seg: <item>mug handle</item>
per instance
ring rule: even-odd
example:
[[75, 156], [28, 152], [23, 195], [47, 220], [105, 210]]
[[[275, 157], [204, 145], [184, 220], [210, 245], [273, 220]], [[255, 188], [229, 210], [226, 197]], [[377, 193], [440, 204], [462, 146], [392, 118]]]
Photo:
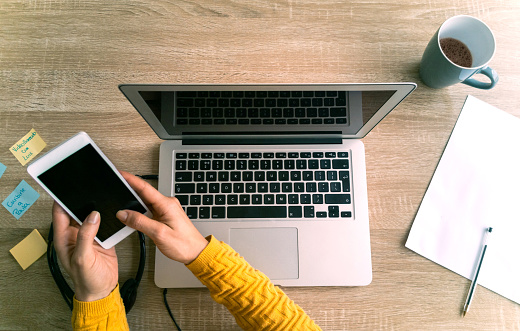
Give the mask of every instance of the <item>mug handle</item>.
[[498, 81], [498, 75], [496, 71], [490, 67], [487, 66], [483, 68], [476, 72], [476, 74], [483, 74], [488, 77], [491, 81], [492, 82], [487, 83], [478, 81], [478, 80], [471, 78], [469, 78], [461, 82], [463, 83], [470, 86], [477, 88], [484, 89], [490, 89], [494, 87]]

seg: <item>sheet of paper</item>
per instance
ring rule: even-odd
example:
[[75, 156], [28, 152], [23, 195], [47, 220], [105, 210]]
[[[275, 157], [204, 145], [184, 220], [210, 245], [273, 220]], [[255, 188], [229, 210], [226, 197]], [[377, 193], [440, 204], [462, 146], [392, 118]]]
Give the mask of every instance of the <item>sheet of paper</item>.
[[28, 267], [32, 264], [39, 259], [42, 255], [46, 253], [47, 249], [47, 243], [36, 229], [35, 229], [24, 239], [14, 247], [10, 251], [10, 252], [25, 271]]
[[0, 162], [0, 179], [4, 173], [6, 169], [6, 166]]
[[18, 220], [39, 197], [39, 193], [35, 190], [23, 179], [18, 186], [14, 190], [1, 204]]
[[479, 278], [479, 284], [513, 301], [520, 303], [520, 221], [518, 209], [520, 197], [520, 119], [515, 117], [473, 97], [468, 96], [439, 163], [418, 211], [405, 246], [423, 256], [471, 280], [478, 260], [485, 228], [494, 227]]
[[22, 165], [26, 164], [45, 148], [46, 144], [34, 129], [30, 129], [32, 130], [11, 147], [10, 150]]

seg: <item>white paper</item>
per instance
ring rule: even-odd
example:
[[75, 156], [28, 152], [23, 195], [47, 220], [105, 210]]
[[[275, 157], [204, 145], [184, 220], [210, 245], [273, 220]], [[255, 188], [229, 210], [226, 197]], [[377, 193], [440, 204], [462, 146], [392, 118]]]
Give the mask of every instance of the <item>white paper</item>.
[[515, 302], [520, 303], [520, 142], [520, 119], [515, 117], [471, 96], [468, 96], [416, 216], [405, 246], [423, 256], [469, 279], [473, 277], [480, 253], [486, 227], [493, 227], [478, 283], [483, 286]]

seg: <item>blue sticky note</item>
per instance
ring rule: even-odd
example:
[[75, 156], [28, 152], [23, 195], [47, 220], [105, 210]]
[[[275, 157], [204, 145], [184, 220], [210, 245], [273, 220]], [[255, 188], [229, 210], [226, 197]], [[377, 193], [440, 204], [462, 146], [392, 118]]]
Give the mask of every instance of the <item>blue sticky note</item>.
[[6, 169], [6, 166], [0, 162], [0, 178], [1, 178]]
[[15, 189], [1, 204], [18, 220], [40, 196], [24, 179]]

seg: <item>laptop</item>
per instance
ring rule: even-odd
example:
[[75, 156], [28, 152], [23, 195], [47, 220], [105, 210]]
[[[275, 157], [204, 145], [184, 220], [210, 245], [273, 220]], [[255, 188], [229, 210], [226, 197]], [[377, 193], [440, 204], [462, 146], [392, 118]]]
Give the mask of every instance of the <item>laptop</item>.
[[[267, 275], [275, 284], [283, 286], [365, 286], [372, 281], [372, 271], [364, 145], [360, 139], [366, 135], [417, 86], [413, 83], [366, 84], [184, 85], [150, 85], [122, 84], [119, 88], [159, 137], [165, 141], [160, 146], [158, 190], [164, 195], [177, 197], [189, 217], [204, 236], [212, 235], [230, 245], [254, 267]], [[156, 249], [155, 264], [155, 284], [161, 288], [182, 288], [203, 286], [183, 264], [170, 260]]]

